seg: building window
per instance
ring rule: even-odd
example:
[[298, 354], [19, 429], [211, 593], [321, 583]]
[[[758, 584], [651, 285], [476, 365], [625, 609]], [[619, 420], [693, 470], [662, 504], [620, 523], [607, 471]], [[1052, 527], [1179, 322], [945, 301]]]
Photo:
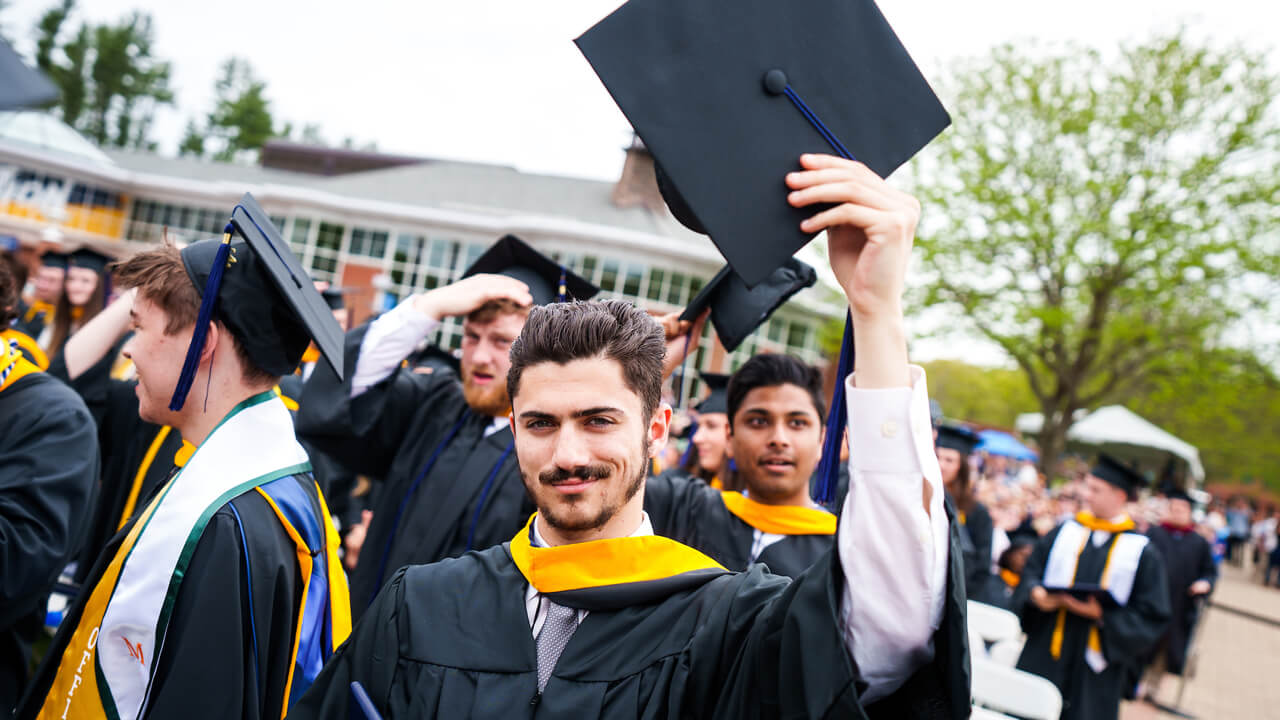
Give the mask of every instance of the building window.
[[353, 228], [351, 238], [349, 250], [350, 254], [379, 259], [383, 259], [386, 254], [386, 249], [389, 233], [384, 231], [377, 231], [361, 228]]
[[622, 292], [628, 299], [641, 299], [641, 287], [643, 279], [643, 269], [637, 266], [633, 266], [629, 265], [624, 280]]

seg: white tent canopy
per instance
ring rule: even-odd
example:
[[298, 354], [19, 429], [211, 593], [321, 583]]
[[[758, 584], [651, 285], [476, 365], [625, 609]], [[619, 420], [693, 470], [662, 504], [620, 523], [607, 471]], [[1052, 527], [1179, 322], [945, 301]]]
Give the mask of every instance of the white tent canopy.
[[[1109, 448], [1122, 454], [1156, 462], [1170, 453], [1186, 462], [1193, 478], [1200, 483], [1204, 478], [1204, 471], [1197, 448], [1171, 434], [1122, 406], [1114, 405], [1100, 408], [1075, 422], [1067, 434], [1068, 443], [1095, 447], [1105, 450]], [[1039, 435], [1043, 425], [1043, 416], [1037, 412], [1017, 416], [1016, 428], [1024, 434]]]

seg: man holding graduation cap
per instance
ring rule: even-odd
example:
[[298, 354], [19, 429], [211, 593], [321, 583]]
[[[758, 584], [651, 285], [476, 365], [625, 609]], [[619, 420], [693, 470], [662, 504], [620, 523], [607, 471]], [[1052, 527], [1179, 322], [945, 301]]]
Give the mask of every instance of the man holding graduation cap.
[[[497, 241], [455, 283], [411, 297], [369, 325], [347, 334], [346, 363], [352, 370], [345, 380], [319, 367], [299, 398], [298, 433], [354, 473], [384, 478], [351, 582], [353, 612], [358, 617], [395, 570], [407, 564], [432, 562], [502, 542], [524, 523], [533, 508], [520, 481], [507, 417], [510, 407], [505, 383], [510, 345], [520, 332], [531, 305], [592, 297], [598, 289], [510, 234]], [[401, 365], [447, 316], [465, 317], [460, 378], [450, 373], [421, 374]]]
[[1059, 688], [1063, 697], [1062, 718], [1086, 720], [1117, 718], [1127, 676], [1162, 635], [1171, 616], [1164, 564], [1155, 548], [1137, 531], [1125, 508], [1147, 481], [1137, 471], [1108, 456], [1101, 454], [1084, 483], [1085, 509], [1041, 539], [1027, 561], [1010, 606], [1020, 616], [1027, 639], [1017, 667], [1049, 679]]
[[[824, 3], [816, 14], [789, 3], [632, 0], [577, 41], [641, 136], [672, 179], [745, 283], [761, 282], [814, 233], [828, 232], [831, 266], [849, 301], [857, 345], [856, 377], [840, 378], [849, 403], [838, 410], [837, 430], [850, 429], [850, 485], [834, 549], [792, 583], [756, 567], [733, 575], [694, 549], [654, 534], [643, 508], [646, 461], [666, 439], [671, 410], [660, 402], [664, 353], [662, 329], [624, 302], [580, 303], [535, 308], [513, 346], [509, 384], [519, 465], [539, 513], [506, 544], [443, 563], [405, 568], [394, 576], [295, 713], [300, 718], [349, 716], [351, 683], [363, 685], [377, 713], [396, 718], [874, 717], [895, 718], [966, 717], [970, 711], [963, 587], [928, 427], [928, 400], [922, 370], [908, 366], [901, 297], [920, 206], [863, 164], [823, 154], [823, 137], [790, 101], [761, 88], [762, 63], [796, 63], [787, 71], [858, 120], [836, 126], [845, 141], [896, 167], [941, 128], [922, 121], [904, 145], [858, 130], [857, 124], [902, 128], [889, 116], [937, 103], [871, 2]], [[845, 53], [860, 53], [893, 87], [855, 98]]]
[[346, 586], [336, 555], [338, 541], [284, 404], [272, 390], [279, 376], [292, 370], [313, 338], [335, 370], [341, 372], [341, 335], [324, 303], [261, 208], [247, 194], [235, 208], [223, 238], [193, 243], [181, 251], [168, 245], [136, 255], [116, 268], [120, 285], [138, 290], [131, 313], [133, 334], [124, 351], [137, 364], [139, 415], [149, 422], [171, 426], [197, 449], [178, 473], [107, 546], [62, 625], [38, 675], [17, 713], [19, 718], [265, 718], [282, 716], [349, 632]]

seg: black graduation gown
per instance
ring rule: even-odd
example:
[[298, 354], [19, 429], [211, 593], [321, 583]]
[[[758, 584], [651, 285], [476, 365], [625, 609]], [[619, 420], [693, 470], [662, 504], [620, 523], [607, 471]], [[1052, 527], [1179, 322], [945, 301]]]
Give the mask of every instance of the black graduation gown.
[[769, 574], [758, 564], [744, 573], [721, 575], [703, 585], [628, 605], [624, 598], [610, 609], [592, 609], [567, 644], [543, 693], [537, 693], [536, 652], [525, 603], [527, 584], [504, 545], [432, 565], [405, 568], [396, 574], [289, 717], [300, 719], [361, 717], [351, 704], [349, 683], [360, 681], [384, 718], [503, 718], [782, 718], [959, 718], [968, 716], [970, 702], [963, 597], [959, 590], [959, 563], [952, 563], [952, 584], [943, 625], [934, 637], [935, 662], [920, 669], [899, 691], [863, 712], [857, 700], [861, 685], [839, 628], [838, 590], [844, 581], [835, 552], [829, 552], [794, 582]]
[[[667, 537], [699, 550], [731, 571], [745, 571], [751, 563], [750, 556], [756, 529], [728, 510], [723, 501], [721, 493], [700, 480], [673, 469], [646, 480], [644, 507], [650, 518], [655, 534]], [[774, 574], [795, 578], [830, 550], [834, 543], [834, 535], [791, 535], [765, 548], [755, 562], [762, 563]]]
[[[1030, 600], [1030, 591], [1041, 584], [1052, 544], [1061, 530], [1060, 526], [1040, 540], [1025, 566], [1011, 608], [1020, 618], [1028, 638], [1016, 667], [1049, 679], [1063, 692], [1063, 720], [1105, 720], [1117, 718], [1120, 702], [1125, 692], [1125, 677], [1163, 633], [1169, 618], [1169, 605], [1164, 565], [1157, 552], [1149, 545], [1142, 551], [1128, 603], [1123, 607], [1105, 605], [1099, 633], [1103, 652], [1109, 666], [1101, 673], [1096, 673], [1086, 664], [1085, 655], [1091, 621], [1067, 612], [1060, 659], [1056, 661], [1051, 657], [1051, 643], [1058, 612], [1042, 612]], [[1109, 550], [1115, 539], [1114, 535], [1108, 543], [1096, 548], [1090, 540], [1079, 558], [1076, 577], [1077, 584], [1096, 584], [1100, 580]]]
[[963, 551], [965, 566], [966, 590], [968, 598], [981, 601], [991, 579], [990, 565], [992, 561], [993, 523], [988, 511], [983, 503], [975, 502], [964, 518], [961, 530]]
[[[63, 354], [59, 353], [50, 362], [50, 374], [68, 383], [84, 400], [96, 422], [101, 471], [98, 483], [98, 499], [92, 509], [88, 534], [79, 557], [74, 581], [83, 583], [102, 549], [121, 526], [129, 495], [150, 447], [163, 430], [163, 426], [144, 421], [138, 415], [139, 405], [135, 390], [137, 381], [123, 381], [110, 378], [111, 361], [100, 361], [73, 380], [69, 380]], [[171, 428], [164, 436], [156, 453], [146, 468], [132, 512], [138, 513], [175, 471], [175, 455], [184, 446], [180, 432]], [[108, 353], [107, 358], [114, 359], [115, 353]]]
[[0, 717], [4, 717], [17, 701], [27, 681], [30, 643], [38, 638], [44, 623], [47, 598], [58, 576], [77, 551], [83, 539], [98, 471], [98, 450], [92, 420], [80, 397], [48, 374], [36, 372], [19, 378], [0, 393]]
[[[397, 568], [411, 564], [425, 564], [504, 542], [521, 529], [534, 509], [521, 480], [509, 428], [484, 436], [493, 419], [469, 411], [458, 379], [450, 373], [417, 374], [400, 367], [388, 378], [352, 399], [349, 392], [366, 326], [349, 332], [346, 341], [346, 380], [340, 382], [327, 364], [319, 363], [304, 387], [296, 424], [299, 437], [322, 450], [352, 472], [385, 478], [357, 565], [350, 578], [353, 619], [358, 618]], [[430, 471], [413, 487], [437, 449], [442, 448]], [[455, 427], [459, 429], [448, 444], [441, 447]]]
[[1213, 561], [1211, 548], [1206, 540], [1194, 531], [1175, 532], [1158, 525], [1150, 528], [1147, 534], [1152, 544], [1164, 560], [1168, 581], [1171, 615], [1168, 630], [1157, 647], [1165, 652], [1165, 670], [1181, 676], [1185, 664], [1191, 631], [1197, 618], [1196, 605], [1188, 594], [1189, 587], [1198, 580], [1216, 581], [1217, 571]]
[[[237, 718], [248, 720], [279, 718], [284, 701], [287, 674], [294, 660], [294, 638], [303, 585], [295, 545], [264, 498], [252, 489], [232, 499], [213, 514], [199, 540], [178, 593], [156, 669], [146, 718], [191, 720]], [[81, 616], [84, 603], [132, 525], [132, 521], [112, 538], [92, 570], [86, 588], [69, 610], [16, 717], [34, 718], [53, 680], [59, 660]], [[311, 474], [293, 476], [312, 499], [316, 496]], [[252, 572], [252, 582], [247, 582], [246, 557]]]

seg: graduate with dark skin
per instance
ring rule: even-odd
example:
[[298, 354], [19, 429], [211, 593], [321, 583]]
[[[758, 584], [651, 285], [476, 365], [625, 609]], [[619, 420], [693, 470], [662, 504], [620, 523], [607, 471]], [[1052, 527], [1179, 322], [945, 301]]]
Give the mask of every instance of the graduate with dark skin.
[[[539, 512], [509, 544], [396, 573], [290, 717], [349, 718], [352, 682], [359, 682], [383, 718], [646, 717], [857, 717], [864, 707], [871, 717], [931, 717], [966, 714], [969, 707], [960, 570], [941, 500], [937, 467], [929, 448], [905, 453], [910, 436], [876, 437], [904, 453], [874, 469], [854, 465], [840, 546], [793, 583], [756, 569], [732, 575], [686, 546], [652, 534], [643, 507], [648, 461], [666, 441], [673, 411], [659, 399], [663, 374], [676, 364], [684, 339], [622, 302], [608, 301], [535, 307], [511, 353], [512, 422], [521, 474]], [[806, 231], [828, 230], [831, 265], [850, 302], [857, 341], [856, 384], [850, 379], [850, 417], [871, 411], [872, 398], [912, 396], [913, 420], [927, 423], [927, 398], [908, 364], [901, 299], [919, 205], [856, 162], [807, 154], [787, 180], [792, 205], [837, 204], [804, 222]], [[908, 528], [904, 537], [888, 537], [890, 527]]]

